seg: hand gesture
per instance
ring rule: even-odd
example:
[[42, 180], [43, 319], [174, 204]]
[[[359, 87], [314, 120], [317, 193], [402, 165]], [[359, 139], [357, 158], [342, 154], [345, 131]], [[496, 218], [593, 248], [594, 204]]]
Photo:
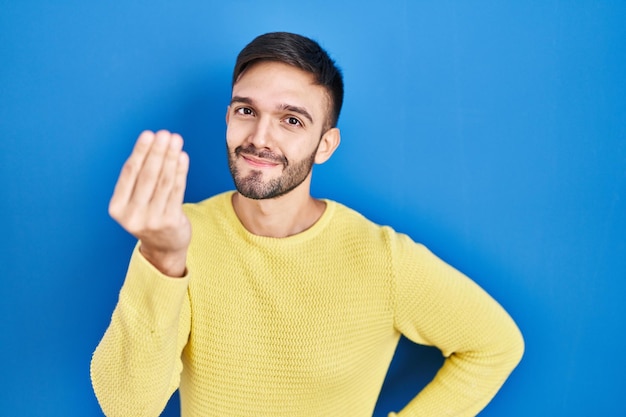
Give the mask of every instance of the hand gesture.
[[181, 136], [163, 130], [156, 133], [145, 131], [139, 136], [132, 152], [122, 169], [109, 205], [109, 214], [126, 230], [140, 240], [140, 250], [144, 257], [163, 273], [175, 277], [182, 277], [185, 273], [187, 251], [191, 237], [191, 227], [188, 219], [184, 213], [182, 207], [189, 163], [188, 155], [182, 150], [183, 140]]

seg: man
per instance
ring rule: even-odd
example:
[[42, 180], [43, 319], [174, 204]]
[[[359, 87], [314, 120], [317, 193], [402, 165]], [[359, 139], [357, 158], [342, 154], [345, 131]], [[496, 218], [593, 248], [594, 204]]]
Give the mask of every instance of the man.
[[310, 194], [312, 164], [326, 162], [340, 143], [340, 133], [336, 126], [343, 97], [342, 75], [326, 52], [310, 39], [289, 33], [272, 33], [257, 37], [239, 54], [233, 75], [232, 98], [226, 114], [228, 161], [237, 191], [224, 193], [197, 204], [182, 205], [189, 158], [182, 150], [183, 138], [165, 131], [142, 133], [123, 168], [110, 203], [110, 215], [138, 239], [111, 323], [95, 352], [91, 372], [94, 388], [106, 416], [158, 416], [175, 389], [180, 388], [182, 416], [371, 416], [388, 367], [401, 334], [418, 343], [437, 346], [447, 358], [437, 375], [397, 416], [475, 416], [490, 400], [522, 357], [523, 343], [519, 330], [505, 311], [473, 282], [404, 235], [373, 223], [334, 201], [314, 199]]

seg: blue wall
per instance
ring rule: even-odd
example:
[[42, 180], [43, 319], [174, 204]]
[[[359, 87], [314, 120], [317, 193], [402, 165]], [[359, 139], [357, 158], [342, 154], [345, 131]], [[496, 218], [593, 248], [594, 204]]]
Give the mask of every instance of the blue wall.
[[[519, 323], [528, 344], [524, 360], [482, 416], [557, 416], [624, 415], [623, 387], [626, 306], [626, 2], [606, 1], [477, 2], [388, 0], [377, 5], [354, 1], [291, 2], [119, 1], [112, 2], [0, 0], [0, 201], [2, 300], [0, 305], [1, 415], [58, 416], [101, 416], [87, 373], [90, 355], [106, 327], [122, 283], [133, 240], [107, 216], [107, 204], [119, 170], [140, 130], [166, 128], [182, 133], [192, 160], [187, 200], [192, 202], [232, 187], [224, 157], [224, 113], [229, 97], [229, 75], [237, 52], [257, 34], [278, 29], [299, 32], [320, 40], [344, 69], [347, 93], [342, 119], [343, 143], [331, 161], [315, 170], [313, 193], [349, 204], [376, 221], [408, 233], [473, 278], [503, 304]], [[430, 377], [440, 361], [439, 353], [402, 342], [375, 415], [399, 408]], [[176, 398], [164, 415], [176, 415]]]

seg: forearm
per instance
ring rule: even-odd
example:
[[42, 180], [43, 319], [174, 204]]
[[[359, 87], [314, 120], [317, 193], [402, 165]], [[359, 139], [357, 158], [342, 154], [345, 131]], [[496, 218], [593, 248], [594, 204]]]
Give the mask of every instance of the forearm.
[[448, 357], [435, 377], [397, 416], [401, 417], [418, 416], [442, 416], [471, 417], [475, 416], [491, 401], [520, 360], [524, 348], [521, 336], [513, 335], [502, 343], [498, 351], [485, 353], [477, 352], [455, 353]]
[[414, 270], [420, 272], [412, 278], [399, 280], [397, 325], [400, 331], [415, 342], [438, 347], [447, 358], [433, 381], [397, 415], [404, 417], [411, 416], [474, 416], [487, 405], [519, 362], [524, 351], [524, 342], [518, 327], [505, 310], [490, 296], [471, 280], [423, 248], [406, 246], [412, 253], [407, 262], [399, 264], [399, 276], [411, 277]]
[[106, 416], [158, 416], [178, 384], [182, 366], [180, 354], [188, 335], [189, 306], [186, 295], [187, 278], [172, 279], [159, 275], [136, 250], [108, 329], [93, 355], [91, 366], [91, 375], [94, 391]]

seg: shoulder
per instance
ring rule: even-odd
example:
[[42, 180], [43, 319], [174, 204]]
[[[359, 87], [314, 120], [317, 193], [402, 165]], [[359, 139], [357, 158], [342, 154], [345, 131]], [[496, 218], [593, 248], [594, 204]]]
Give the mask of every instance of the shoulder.
[[231, 207], [231, 198], [234, 191], [228, 191], [213, 196], [199, 202], [193, 203], [186, 203], [182, 206], [185, 213], [190, 219], [192, 223], [196, 220], [206, 218], [206, 217], [221, 216], [228, 212]]
[[418, 246], [423, 246], [415, 243], [412, 238], [405, 234], [397, 231], [391, 225], [381, 225], [369, 219], [359, 212], [338, 202], [330, 200], [326, 200], [329, 207], [332, 213], [332, 228], [343, 233], [356, 234], [365, 239], [377, 240], [389, 247], [392, 250], [403, 248], [407, 246], [411, 247]]
[[385, 227], [375, 223], [367, 218], [359, 212], [338, 202], [331, 200], [324, 200], [327, 204], [327, 209], [332, 215], [332, 220], [335, 226], [341, 226], [349, 228], [362, 228], [379, 229]]

